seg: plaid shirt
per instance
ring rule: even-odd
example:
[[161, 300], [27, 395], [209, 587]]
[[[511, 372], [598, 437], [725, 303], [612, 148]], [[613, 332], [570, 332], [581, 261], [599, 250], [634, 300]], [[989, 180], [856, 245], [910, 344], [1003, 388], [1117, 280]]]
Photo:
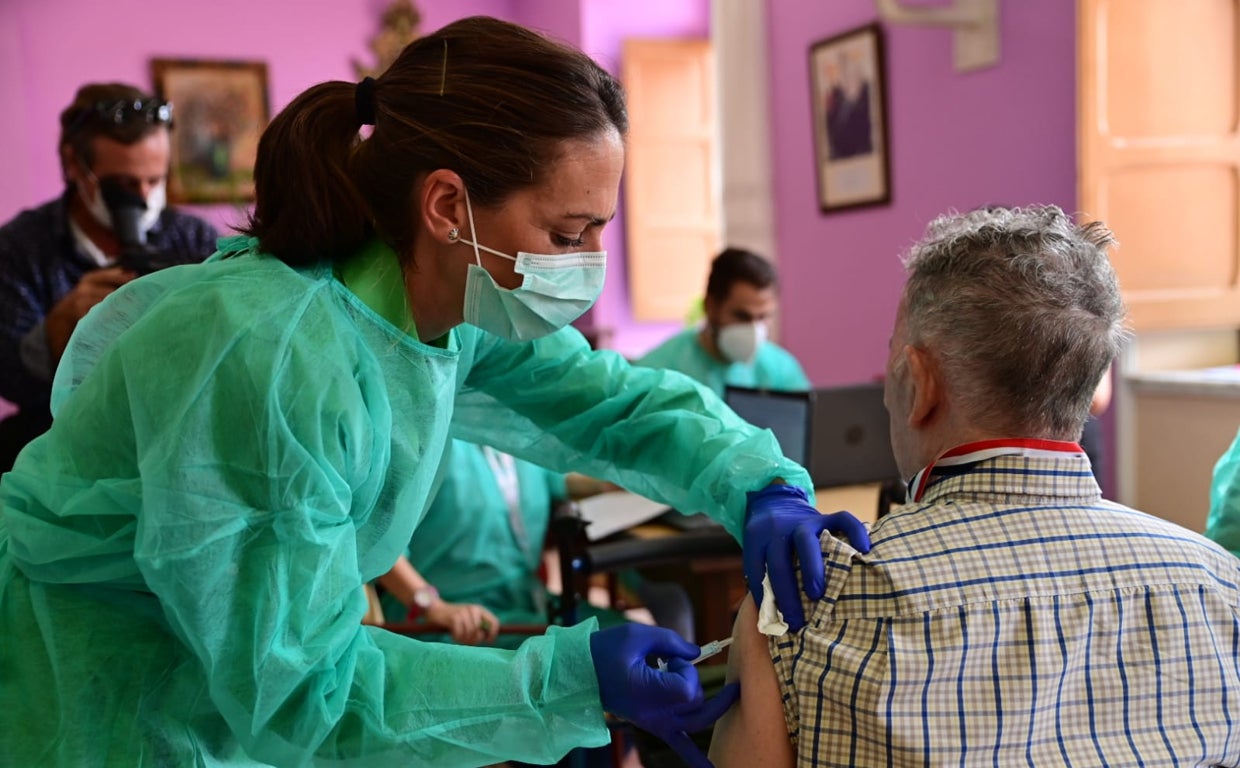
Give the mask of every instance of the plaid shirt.
[[806, 603], [807, 628], [770, 642], [799, 765], [1175, 765], [1239, 765], [1240, 750], [1240, 561], [1193, 532], [1102, 499], [1085, 456], [1077, 451], [1001, 451], [964, 456], [927, 474], [919, 498], [874, 526], [872, 551], [864, 556], [829, 535], [822, 538], [828, 595], [817, 604]]

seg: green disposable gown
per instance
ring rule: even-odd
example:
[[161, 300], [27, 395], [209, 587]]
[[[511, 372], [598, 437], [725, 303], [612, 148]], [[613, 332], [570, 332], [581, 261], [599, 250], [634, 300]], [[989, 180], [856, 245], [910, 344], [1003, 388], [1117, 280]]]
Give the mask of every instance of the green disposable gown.
[[659, 369], [667, 369], [682, 372], [709, 388], [722, 398], [726, 386], [757, 388], [781, 391], [807, 391], [811, 384], [797, 360], [788, 351], [769, 341], [760, 345], [753, 361], [749, 363], [729, 363], [715, 359], [700, 344], [697, 329], [689, 329], [675, 335], [637, 361], [639, 365]]
[[[452, 440], [445, 449], [443, 482], [409, 543], [407, 557], [420, 574], [435, 586], [442, 598], [454, 603], [478, 603], [493, 611], [503, 624], [547, 622], [545, 586], [538, 575], [553, 502], [567, 499], [564, 475], [521, 460], [514, 461], [519, 520], [515, 524], [499, 479], [489, 463], [483, 447], [461, 440]], [[390, 621], [404, 620], [405, 607], [385, 595], [385, 613]]]
[[366, 608], [362, 585], [388, 570], [410, 540], [432, 493], [455, 402], [476, 434], [464, 436], [560, 471], [576, 468], [681, 508], [706, 510], [738, 536], [748, 493], [779, 477], [807, 487], [806, 472], [780, 456], [773, 438], [740, 422], [710, 392], [678, 374], [630, 367], [617, 355], [593, 352], [572, 328], [519, 345], [461, 325], [433, 344], [420, 343], [392, 314], [363, 301], [325, 264], [295, 269], [257, 251], [256, 242], [236, 237], [205, 264], [167, 269], [127, 284], [90, 312], [79, 326], [56, 374], [53, 429], [26, 447], [0, 489], [0, 765], [130, 766], [303, 765], [481, 765], [505, 759], [550, 763], [575, 746], [596, 746], [607, 740], [588, 644], [593, 623], [551, 630], [514, 651], [425, 643], [359, 624]]
[[1204, 534], [1240, 558], [1240, 431], [1226, 452], [1219, 458], [1214, 469], [1210, 494], [1211, 504]]

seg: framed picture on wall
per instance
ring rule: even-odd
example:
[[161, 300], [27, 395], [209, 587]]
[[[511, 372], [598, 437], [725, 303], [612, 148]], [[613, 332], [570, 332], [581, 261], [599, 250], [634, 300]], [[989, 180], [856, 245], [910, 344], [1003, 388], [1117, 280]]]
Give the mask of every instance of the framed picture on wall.
[[259, 139], [269, 120], [267, 63], [259, 61], [234, 61], [155, 59], [151, 63], [157, 95], [173, 104], [173, 129], [171, 133], [171, 166], [168, 183], [168, 199], [173, 203], [247, 202], [254, 199], [253, 170]]
[[890, 203], [891, 196], [883, 35], [880, 25], [874, 23], [813, 43], [809, 52], [814, 145], [819, 206], [825, 212]]

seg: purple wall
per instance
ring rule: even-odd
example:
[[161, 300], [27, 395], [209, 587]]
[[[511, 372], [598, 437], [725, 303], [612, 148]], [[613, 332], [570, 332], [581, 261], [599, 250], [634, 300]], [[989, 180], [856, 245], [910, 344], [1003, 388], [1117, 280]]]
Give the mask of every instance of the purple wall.
[[[285, 2], [153, 0], [60, 0], [44, 3], [0, 2], [0, 100], [22, 107], [0, 124], [0, 147], [6, 147], [7, 180], [0, 188], [0, 223], [20, 210], [58, 195], [62, 189], [56, 155], [56, 118], [82, 81], [116, 79], [153, 89], [148, 59], [155, 57], [264, 59], [268, 62], [273, 115], [306, 87], [328, 79], [353, 79], [352, 60], [374, 61], [366, 43], [375, 32], [387, 0]], [[417, 0], [424, 17], [423, 30], [433, 30], [457, 18], [475, 14], [492, 15], [534, 27], [587, 51], [609, 70], [618, 75], [622, 40], [627, 37], [708, 37], [710, 0], [494, 0]], [[624, 264], [623, 212], [606, 232], [605, 244], [612, 257], [607, 287], [592, 317], [594, 323], [618, 329], [615, 342], [630, 351], [644, 351], [675, 330], [677, 325], [639, 324], [632, 322]], [[228, 205], [192, 208], [222, 229], [243, 220], [245, 210]]]
[[[812, 42], [875, 19], [874, 0], [767, 0], [776, 228], [783, 285], [782, 341], [799, 357], [816, 385], [866, 380], [880, 373], [903, 274], [897, 256], [920, 234], [927, 220], [938, 212], [981, 204], [1049, 202], [1075, 209], [1075, 21], [1073, 0], [1001, 3], [1003, 60], [996, 68], [962, 75], [952, 71], [950, 33], [942, 28], [894, 26], [886, 27], [893, 194], [891, 206], [827, 215], [817, 210], [806, 51]], [[62, 190], [55, 151], [57, 115], [82, 81], [116, 78], [151, 87], [149, 60], [153, 56], [265, 59], [269, 66], [272, 109], [276, 112], [305, 87], [327, 79], [353, 79], [352, 58], [372, 61], [366, 45], [388, 0], [274, 2], [173, 0], [57, 0], [41, 3], [0, 1], [0, 100], [15, 107], [0, 125], [0, 146], [5, 148], [6, 183], [0, 185], [0, 222]], [[428, 31], [463, 15], [488, 14], [531, 25], [584, 49], [617, 75], [624, 37], [707, 37], [710, 0], [418, 0]], [[678, 328], [678, 324], [642, 324], [632, 321], [624, 263], [623, 217], [609, 227], [604, 242], [612, 256], [607, 286], [591, 318], [596, 325], [615, 328], [613, 346], [628, 354], [641, 353]], [[241, 212], [227, 205], [199, 210], [222, 227], [240, 220]]]
[[[271, 106], [274, 114], [309, 85], [332, 79], [354, 79], [352, 59], [374, 63], [366, 42], [376, 33], [387, 0], [301, 0], [297, 2], [254, 2], [250, 0], [216, 0], [206, 3], [195, 0], [55, 0], [51, 2], [0, 2], [0, 100], [11, 106], [8, 119], [0, 122], [0, 146], [5, 148], [6, 183], [0, 186], [0, 222], [6, 221], [20, 210], [60, 194], [62, 186], [56, 153], [57, 117], [82, 82], [117, 79], [153, 89], [149, 60], [153, 57], [258, 59], [268, 61]], [[427, 31], [465, 15], [486, 14], [512, 19], [515, 0], [457, 0], [434, 2], [419, 1]], [[240, 221], [242, 212], [227, 205], [195, 209], [222, 227]]]
[[512, 15], [504, 17], [511, 20], [541, 31], [557, 39], [579, 47], [582, 34], [582, 5], [585, 0], [513, 0]]
[[782, 287], [782, 341], [802, 362], [811, 380], [821, 385], [862, 381], [881, 374], [903, 275], [898, 256], [919, 236], [930, 217], [953, 208], [963, 210], [987, 203], [1054, 203], [1071, 212], [1075, 209], [1075, 13], [1073, 0], [1000, 3], [1002, 38], [1001, 63], [992, 69], [960, 74], [953, 70], [951, 33], [943, 28], [885, 25], [893, 191], [892, 205], [824, 215], [817, 209], [807, 55], [811, 43], [876, 19], [874, 0], [767, 0], [772, 92], [775, 209]]
[[[806, 53], [811, 42], [875, 18], [872, 0], [768, 0], [775, 208], [780, 264], [784, 282], [783, 341], [804, 363], [811, 379], [820, 384], [866, 379], [879, 372], [902, 275], [897, 257], [936, 212], [988, 202], [1055, 202], [1071, 210], [1075, 200], [1074, 121], [1074, 5], [1072, 0], [1003, 3], [1003, 60], [997, 68], [963, 75], [952, 71], [950, 32], [935, 28], [889, 26], [887, 40], [894, 198], [891, 206], [823, 216], [816, 207]], [[351, 59], [371, 60], [366, 46], [387, 0], [304, 0], [294, 4], [223, 0], [207, 3], [188, 0], [60, 0], [44, 3], [0, 2], [0, 100], [21, 107], [0, 123], [0, 146], [5, 147], [7, 180], [0, 188], [0, 221], [61, 191], [55, 148], [57, 115], [83, 80], [114, 78], [150, 86], [149, 59], [154, 56], [266, 59], [269, 64], [272, 108], [277, 111], [302, 89], [322, 80], [352, 77]], [[709, 0], [644, 0], [643, 7], [606, 0], [421, 0], [425, 29], [434, 29], [459, 16], [484, 12], [532, 25], [578, 45], [616, 73], [624, 37], [703, 37], [709, 34]], [[631, 354], [645, 350], [677, 326], [632, 322], [623, 261], [623, 220], [609, 227], [605, 244], [613, 255], [607, 288], [594, 313], [595, 323], [617, 329], [616, 347]], [[202, 213], [223, 226], [239, 220], [240, 211], [216, 205]]]

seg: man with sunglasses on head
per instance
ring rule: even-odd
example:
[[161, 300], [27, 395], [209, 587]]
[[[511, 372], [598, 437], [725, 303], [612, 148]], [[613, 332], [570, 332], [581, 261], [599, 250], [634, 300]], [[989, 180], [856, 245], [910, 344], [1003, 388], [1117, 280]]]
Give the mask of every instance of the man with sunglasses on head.
[[155, 265], [199, 262], [214, 251], [218, 232], [203, 220], [165, 208], [165, 186], [169, 167], [172, 106], [132, 86], [119, 83], [84, 84], [60, 117], [61, 134], [58, 148], [66, 189], [59, 198], [25, 211], [0, 228], [0, 396], [16, 404], [21, 411], [0, 423], [0, 472], [8, 470], [21, 447], [51, 426], [49, 399], [52, 379], [61, 354], [79, 320], [114, 290], [152, 267], [120, 260], [125, 248], [108, 201], [119, 196], [144, 209], [133, 223]]

